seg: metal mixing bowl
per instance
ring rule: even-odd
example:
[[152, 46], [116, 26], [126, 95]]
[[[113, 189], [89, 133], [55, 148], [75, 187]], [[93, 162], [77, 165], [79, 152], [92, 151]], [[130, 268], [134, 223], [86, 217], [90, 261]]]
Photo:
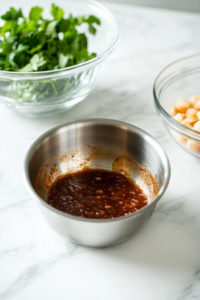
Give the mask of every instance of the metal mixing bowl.
[[[158, 201], [165, 191], [168, 185], [170, 177], [170, 166], [169, 161], [165, 152], [155, 139], [142, 130], [134, 126], [119, 121], [104, 119], [88, 119], [62, 124], [48, 131], [38, 138], [29, 149], [25, 159], [23, 172], [27, 189], [33, 198], [37, 200], [44, 215], [50, 226], [61, 235], [70, 239], [74, 242], [86, 246], [103, 247], [120, 243], [128, 239], [146, 223], [152, 214]], [[98, 168], [117, 171], [126, 174], [135, 180], [148, 196], [148, 205], [132, 214], [122, 217], [110, 219], [90, 219], [73, 216], [55, 209], [46, 203], [48, 188], [57, 177], [68, 172], [73, 172], [81, 169], [85, 166], [92, 168]]]

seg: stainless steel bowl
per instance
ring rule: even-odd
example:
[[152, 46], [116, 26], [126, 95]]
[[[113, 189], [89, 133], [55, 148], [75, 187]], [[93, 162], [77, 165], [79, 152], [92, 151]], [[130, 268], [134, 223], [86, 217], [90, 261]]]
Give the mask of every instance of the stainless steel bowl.
[[[158, 201], [165, 191], [168, 185], [170, 177], [170, 165], [166, 154], [163, 149], [154, 138], [142, 130], [134, 126], [119, 121], [104, 119], [87, 119], [63, 124], [48, 131], [38, 138], [29, 149], [25, 159], [23, 171], [26, 186], [30, 194], [37, 200], [44, 215], [50, 226], [62, 236], [69, 239], [78, 244], [96, 247], [103, 247], [120, 243], [128, 239], [148, 221], [153, 212]], [[110, 219], [89, 219], [73, 216], [55, 209], [46, 203], [47, 193], [49, 187], [58, 175], [82, 169], [86, 165], [92, 168], [112, 169], [125, 173], [134, 179], [138, 185], [142, 187], [148, 196], [148, 205], [133, 214], [122, 217]], [[157, 192], [155, 192], [154, 179], [155, 177]]]

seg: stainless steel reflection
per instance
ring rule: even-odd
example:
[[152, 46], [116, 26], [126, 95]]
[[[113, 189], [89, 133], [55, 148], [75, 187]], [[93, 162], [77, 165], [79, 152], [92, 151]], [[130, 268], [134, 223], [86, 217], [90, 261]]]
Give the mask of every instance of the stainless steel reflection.
[[[30, 194], [37, 200], [44, 215], [50, 226], [62, 236], [68, 238], [74, 242], [86, 246], [103, 247], [120, 243], [128, 239], [144, 225], [149, 219], [153, 212], [158, 201], [165, 191], [168, 185], [170, 177], [170, 164], [165, 152], [155, 139], [142, 130], [134, 126], [119, 121], [104, 119], [87, 119], [63, 124], [50, 130], [37, 139], [30, 148], [26, 156], [24, 164], [24, 177], [26, 186]], [[130, 215], [118, 218], [103, 220], [89, 219], [73, 216], [57, 210], [47, 204], [45, 192], [43, 196], [39, 197], [34, 188], [37, 175], [40, 169], [46, 161], [53, 157], [59, 157], [63, 151], [76, 150], [81, 150], [84, 152], [88, 144], [91, 145], [105, 147], [112, 147], [117, 152], [123, 151], [133, 159], [142, 165], [146, 165], [152, 174], [157, 176], [157, 180], [159, 189], [157, 196], [149, 200], [149, 204], [142, 209]], [[108, 164], [102, 159], [101, 164]], [[109, 162], [110, 169], [113, 162]], [[134, 178], [137, 182], [140, 178]]]

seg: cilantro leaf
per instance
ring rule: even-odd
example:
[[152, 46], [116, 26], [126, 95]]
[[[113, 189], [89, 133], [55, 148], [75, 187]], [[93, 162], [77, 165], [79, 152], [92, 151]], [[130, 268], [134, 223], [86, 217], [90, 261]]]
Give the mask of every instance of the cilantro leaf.
[[73, 58], [72, 54], [69, 54], [65, 55], [62, 53], [60, 53], [59, 56], [59, 67], [62, 68], [66, 67], [69, 60], [69, 59], [73, 59]]
[[11, 65], [11, 66], [15, 67], [19, 67], [20, 68], [24, 63], [25, 62], [29, 59], [28, 58], [25, 52], [29, 47], [28, 45], [19, 44], [16, 50], [12, 51], [9, 56], [9, 61]]
[[55, 28], [58, 22], [58, 20], [54, 20], [50, 22], [49, 22], [48, 26], [47, 24], [46, 33], [48, 35], [53, 35], [51, 34], [55, 33]]
[[[79, 32], [79, 26], [84, 23], [88, 25], [88, 32], [94, 35], [101, 21], [94, 15], [87, 16], [83, 15], [75, 16], [71, 14], [66, 18], [64, 18], [64, 10], [52, 3], [51, 8], [51, 14], [54, 19], [46, 19], [42, 17], [43, 8], [36, 6], [31, 8], [28, 17], [24, 16], [21, 9], [17, 9], [12, 7], [4, 14], [0, 18], [5, 22], [0, 29], [0, 70], [5, 71], [33, 72], [53, 70], [69, 67], [87, 61], [96, 57], [96, 53], [88, 53], [88, 40], [86, 32]], [[35, 81], [29, 80], [21, 80], [17, 82], [13, 91], [13, 83], [5, 79], [0, 79], [0, 92], [1, 96], [13, 98], [19, 101], [49, 101], [55, 97], [61, 97], [67, 90], [71, 90], [74, 84], [78, 85], [81, 76], [73, 76], [70, 78], [52, 80], [48, 79]]]
[[54, 4], [52, 4], [51, 13], [54, 18], [54, 19], [59, 20], [61, 20], [62, 19], [64, 15], [64, 11], [60, 8], [58, 7]]
[[91, 24], [93, 23], [97, 23], [95, 24], [99, 25], [101, 24], [100, 20], [96, 17], [92, 15], [91, 15], [87, 18], [87, 22]]
[[42, 14], [43, 10], [41, 7], [35, 6], [37, 7], [32, 7], [29, 13], [29, 19], [34, 21], [37, 22], [39, 21], [41, 17], [41, 12]]
[[93, 25], [93, 23], [97, 23], [95, 24], [100, 25], [100, 20], [96, 17], [92, 15], [90, 15], [86, 20], [85, 18], [85, 22], [88, 23], [89, 27], [89, 32], [94, 35], [95, 35], [96, 31], [96, 29]]
[[11, 20], [7, 20], [4, 25], [5, 26], [1, 27], [1, 31], [0, 31], [2, 36], [5, 37], [6, 32], [10, 32], [11, 35], [14, 35], [17, 25], [15, 21]]
[[6, 20], [6, 21], [13, 20], [15, 21], [19, 19], [20, 17], [23, 18], [23, 15], [21, 9], [17, 10], [15, 8], [11, 7], [10, 6], [10, 10], [5, 13], [5, 14], [1, 16], [1, 19]]

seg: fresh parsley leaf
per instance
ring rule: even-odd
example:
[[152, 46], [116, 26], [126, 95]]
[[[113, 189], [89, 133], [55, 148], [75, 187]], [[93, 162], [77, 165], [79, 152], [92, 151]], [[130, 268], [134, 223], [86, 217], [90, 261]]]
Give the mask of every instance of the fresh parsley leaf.
[[17, 10], [15, 8], [11, 7], [10, 6], [10, 10], [3, 15], [2, 14], [1, 19], [6, 20], [6, 21], [13, 20], [15, 21], [19, 19], [20, 17], [23, 18], [23, 15], [21, 9]]
[[43, 10], [41, 7], [35, 6], [37, 7], [32, 7], [29, 13], [29, 19], [34, 21], [37, 22], [39, 21], [41, 17], [41, 12], [42, 14]]
[[54, 20], [50, 22], [49, 23], [47, 26], [45, 34], [46, 32], [46, 35], [52, 35], [54, 32], [56, 35], [55, 28], [56, 26], [59, 21], [58, 20]]
[[15, 31], [17, 27], [17, 26], [16, 22], [12, 20], [8, 20], [8, 22], [7, 20], [2, 28], [1, 26], [1, 32], [0, 30], [2, 37], [5, 37], [5, 34], [8, 32], [10, 32], [10, 35], [14, 35]]
[[[0, 18], [5, 22], [0, 29], [0, 70], [6, 71], [33, 72], [53, 70], [72, 66], [87, 61], [96, 57], [96, 53], [88, 53], [88, 41], [86, 32], [79, 32], [79, 26], [84, 23], [88, 25], [88, 30], [91, 34], [95, 34], [98, 26], [100, 25], [100, 20], [96, 17], [92, 15], [88, 16], [83, 15], [74, 17], [72, 14], [65, 18], [63, 9], [52, 3], [51, 10], [52, 19], [44, 19], [42, 15], [44, 9], [38, 6], [32, 7], [27, 17], [24, 16], [21, 9], [17, 9], [12, 7], [4, 14]], [[68, 90], [79, 83], [80, 76], [72, 76], [71, 78], [51, 80], [49, 79], [35, 81], [31, 80], [21, 80], [14, 85], [10, 80], [0, 79], [0, 92], [2, 96], [14, 98], [20, 101], [49, 101], [55, 97], [61, 97]], [[13, 86], [15, 87], [13, 93]]]
[[96, 17], [92, 15], [91, 15], [87, 18], [87, 22], [91, 24], [93, 23], [97, 23], [95, 24], [100, 25], [101, 24], [99, 19]]
[[96, 17], [92, 15], [90, 15], [86, 20], [85, 18], [85, 22], [88, 23], [89, 27], [89, 32], [94, 35], [96, 34], [96, 29], [93, 25], [93, 23], [97, 23], [95, 24], [100, 25], [100, 20]]
[[70, 54], [64, 55], [63, 53], [59, 53], [59, 66], [60, 68], [64, 68], [66, 67], [69, 60], [70, 59], [74, 58], [73, 57], [72, 54]]
[[64, 11], [60, 8], [58, 7], [54, 4], [52, 4], [51, 13], [54, 18], [54, 19], [59, 20], [61, 20], [62, 19], [64, 15]]

